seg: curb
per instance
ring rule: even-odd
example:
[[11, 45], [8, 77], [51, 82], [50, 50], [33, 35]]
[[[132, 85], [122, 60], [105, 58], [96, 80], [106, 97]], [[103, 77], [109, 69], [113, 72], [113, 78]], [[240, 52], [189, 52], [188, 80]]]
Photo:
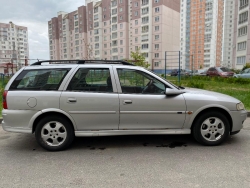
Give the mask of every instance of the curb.
[[[250, 111], [248, 111], [247, 116], [248, 117], [250, 117]], [[0, 120], [0, 124], [1, 124], [3, 119], [1, 117]]]

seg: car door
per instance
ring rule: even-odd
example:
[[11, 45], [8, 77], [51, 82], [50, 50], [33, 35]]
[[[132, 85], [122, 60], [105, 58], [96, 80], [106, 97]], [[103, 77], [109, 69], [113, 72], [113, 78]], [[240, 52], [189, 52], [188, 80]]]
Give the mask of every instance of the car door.
[[116, 77], [119, 94], [120, 106], [120, 119], [119, 130], [132, 129], [166, 129], [173, 128], [177, 129], [182, 128], [185, 118], [186, 105], [183, 95], [178, 95], [170, 97], [165, 95], [165, 90], [168, 86], [157, 79], [152, 75], [141, 70], [137, 70], [126, 68], [116, 68]]
[[110, 66], [109, 68], [105, 67], [101, 68], [91, 67], [80, 67], [75, 73], [65, 89], [62, 93], [60, 100], [60, 108], [72, 116], [76, 124], [78, 131], [87, 130], [117, 130], [119, 121], [119, 102], [118, 95], [116, 87], [114, 83], [114, 77], [112, 73], [112, 67]]

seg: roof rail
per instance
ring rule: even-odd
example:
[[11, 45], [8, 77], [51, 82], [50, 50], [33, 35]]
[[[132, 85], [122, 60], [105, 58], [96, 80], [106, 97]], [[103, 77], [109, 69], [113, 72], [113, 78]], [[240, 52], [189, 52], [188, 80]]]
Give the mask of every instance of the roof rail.
[[31, 65], [31, 66], [42, 65], [42, 63], [57, 64], [92, 64], [90, 63], [97, 64], [121, 64], [123, 65], [136, 66], [128, 62], [120, 60], [45, 60], [43, 61], [39, 61], [32, 64]]

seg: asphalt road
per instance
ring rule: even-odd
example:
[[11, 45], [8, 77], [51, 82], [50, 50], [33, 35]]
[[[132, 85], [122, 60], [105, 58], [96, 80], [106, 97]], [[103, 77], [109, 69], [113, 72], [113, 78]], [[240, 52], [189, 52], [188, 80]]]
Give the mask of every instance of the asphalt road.
[[250, 118], [248, 118], [244, 125], [244, 129], [237, 135], [230, 137], [223, 145], [216, 147], [205, 147], [196, 143], [191, 136], [187, 135], [183, 136], [131, 136], [88, 138], [77, 138], [72, 146], [69, 150], [61, 152], [48, 152], [39, 147], [35, 140], [34, 135], [11, 133], [4, 132], [0, 127], [0, 187], [98, 187], [110, 187], [114, 188], [123, 187], [154, 187], [173, 187], [177, 188], [198, 187], [250, 187]]

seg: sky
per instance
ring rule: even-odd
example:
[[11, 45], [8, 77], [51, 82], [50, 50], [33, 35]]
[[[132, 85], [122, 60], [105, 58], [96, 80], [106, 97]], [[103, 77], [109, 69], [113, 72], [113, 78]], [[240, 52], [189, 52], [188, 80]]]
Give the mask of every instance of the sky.
[[[85, 4], [85, 0], [0, 0], [0, 23], [9, 23], [11, 21], [17, 25], [28, 27], [29, 49], [29, 59], [49, 59], [49, 50], [48, 29], [48, 21], [53, 17], [57, 17], [57, 12], [61, 11], [70, 12], [75, 11], [79, 7]], [[33, 60], [28, 63], [34, 62]]]

